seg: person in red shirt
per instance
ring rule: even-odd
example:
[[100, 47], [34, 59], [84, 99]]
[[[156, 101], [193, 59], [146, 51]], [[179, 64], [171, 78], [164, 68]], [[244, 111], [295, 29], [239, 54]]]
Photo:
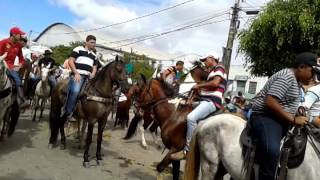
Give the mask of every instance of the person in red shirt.
[[[20, 109], [24, 109], [28, 107], [29, 105], [27, 102], [23, 92], [22, 83], [21, 79], [18, 73], [18, 71], [25, 61], [22, 52], [22, 46], [20, 42], [21, 36], [25, 35], [25, 33], [17, 27], [14, 27], [10, 29], [10, 37], [2, 40], [0, 42], [0, 56], [6, 54], [5, 61], [8, 70], [7, 72], [9, 77], [14, 81], [17, 88], [18, 97], [17, 99]], [[14, 62], [16, 57], [20, 58], [19, 59], [19, 65], [15, 67]]]

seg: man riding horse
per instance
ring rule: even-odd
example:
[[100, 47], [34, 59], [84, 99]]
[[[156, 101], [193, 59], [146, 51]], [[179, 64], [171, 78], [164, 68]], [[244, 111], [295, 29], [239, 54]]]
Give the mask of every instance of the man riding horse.
[[[50, 69], [52, 69], [56, 66], [58, 66], [54, 59], [52, 58], [51, 57], [52, 52], [49, 50], [45, 50], [44, 55], [44, 57], [43, 58], [39, 60], [38, 64], [39, 72], [41, 72], [41, 70], [42, 66], [47, 67]], [[56, 80], [54, 72], [52, 71], [49, 76], [48, 79], [52, 90], [55, 87], [57, 83], [57, 80]]]
[[87, 80], [92, 78], [95, 76], [97, 69], [97, 57], [95, 51], [94, 53], [96, 42], [96, 37], [92, 35], [88, 35], [86, 38], [85, 46], [79, 46], [74, 48], [68, 61], [70, 67], [72, 71], [72, 76], [69, 81], [67, 97], [66, 104], [65, 102], [63, 117], [68, 117], [71, 121], [71, 117], [76, 105], [78, 96], [82, 87]]
[[273, 180], [275, 177], [280, 154], [280, 144], [281, 140], [287, 133], [290, 125], [304, 125], [308, 123], [308, 118], [303, 116], [295, 117], [299, 105], [301, 100], [301, 93], [300, 89], [302, 84], [307, 84], [315, 74], [315, 67], [320, 67], [317, 63], [317, 57], [315, 54], [308, 52], [297, 55], [295, 65], [293, 68], [287, 68], [282, 70], [271, 76], [265, 86], [255, 98], [252, 105], [253, 112], [249, 123], [251, 127], [252, 136], [256, 141], [259, 167], [259, 180]]
[[[30, 105], [29, 104], [26, 100], [23, 89], [21, 77], [19, 75], [18, 71], [19, 69], [25, 62], [22, 51], [22, 46], [20, 42], [21, 36], [26, 34], [19, 28], [17, 27], [14, 27], [10, 29], [10, 37], [6, 39], [1, 40], [0, 43], [0, 56], [5, 54], [7, 53], [5, 60], [6, 65], [8, 69], [7, 73], [10, 78], [15, 82], [15, 85], [17, 89], [18, 96], [17, 98], [19, 106], [20, 109], [24, 109], [28, 107]], [[17, 56], [18, 56], [19, 60], [19, 64], [18, 66], [14, 66], [14, 62]]]
[[225, 92], [226, 84], [226, 74], [223, 65], [219, 64], [220, 60], [219, 55], [213, 51], [209, 51], [207, 55], [200, 59], [205, 64], [209, 71], [209, 74], [206, 82], [197, 84], [192, 88], [194, 91], [199, 93], [200, 97], [200, 103], [193, 111], [188, 114], [187, 119], [187, 125], [186, 144], [184, 150], [178, 152], [172, 155], [171, 157], [176, 160], [180, 160], [185, 158], [186, 154], [189, 150], [189, 147], [194, 129], [196, 128], [198, 122], [206, 117], [211, 114], [215, 112], [222, 107], [222, 103], [223, 93]]
[[160, 73], [160, 79], [162, 80], [171, 86], [172, 88], [177, 89], [179, 85], [178, 84], [179, 79], [182, 71], [183, 71], [184, 66], [184, 62], [182, 61], [178, 61], [176, 64], [176, 66], [171, 66], [166, 69], [165, 69], [161, 72]]

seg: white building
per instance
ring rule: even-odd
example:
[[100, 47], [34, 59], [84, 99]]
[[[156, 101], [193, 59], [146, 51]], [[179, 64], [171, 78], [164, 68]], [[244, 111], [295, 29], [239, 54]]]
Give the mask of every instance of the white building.
[[255, 77], [251, 75], [245, 69], [242, 65], [231, 65], [230, 69], [228, 85], [227, 91], [227, 95], [229, 91], [233, 95], [237, 94], [238, 91], [242, 91], [246, 98], [253, 98], [263, 87], [267, 81], [269, 77]]
[[48, 27], [36, 37], [34, 41], [38, 45], [46, 46], [49, 47], [53, 47], [59, 45], [64, 45], [68, 46], [71, 42], [84, 41], [87, 35], [91, 34], [97, 37], [97, 46], [96, 48], [98, 53], [101, 53], [104, 59], [114, 59], [115, 54], [120, 53], [123, 51], [130, 52], [141, 55], [145, 55], [149, 57], [158, 61], [167, 61], [163, 64], [171, 63], [173, 58], [175, 55], [170, 54], [147, 48], [142, 47], [137, 45], [133, 45], [120, 47], [115, 46], [119, 44], [110, 43], [113, 41], [119, 40], [113, 37], [109, 37], [105, 34], [102, 34], [96, 31], [92, 32], [84, 32], [68, 25], [63, 23], [54, 23]]

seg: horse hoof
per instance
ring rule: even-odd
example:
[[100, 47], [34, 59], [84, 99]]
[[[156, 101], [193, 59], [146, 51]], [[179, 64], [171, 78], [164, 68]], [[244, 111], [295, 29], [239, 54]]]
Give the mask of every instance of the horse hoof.
[[90, 163], [88, 162], [83, 162], [83, 167], [85, 168], [89, 168], [90, 167]]
[[53, 149], [53, 144], [48, 144], [48, 149]]
[[103, 160], [102, 159], [100, 160], [96, 160], [98, 166], [103, 166], [104, 164]]
[[66, 148], [66, 144], [61, 144], [60, 147], [61, 150], [65, 150]]
[[146, 145], [142, 145], [143, 149], [148, 150], [148, 146]]

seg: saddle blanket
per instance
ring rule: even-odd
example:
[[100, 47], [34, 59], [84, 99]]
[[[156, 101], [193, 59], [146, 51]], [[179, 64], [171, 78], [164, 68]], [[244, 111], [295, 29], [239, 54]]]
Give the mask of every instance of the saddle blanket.
[[119, 96], [119, 101], [117, 102], [122, 102], [127, 100], [127, 98], [125, 94], [121, 93], [120, 98]]

